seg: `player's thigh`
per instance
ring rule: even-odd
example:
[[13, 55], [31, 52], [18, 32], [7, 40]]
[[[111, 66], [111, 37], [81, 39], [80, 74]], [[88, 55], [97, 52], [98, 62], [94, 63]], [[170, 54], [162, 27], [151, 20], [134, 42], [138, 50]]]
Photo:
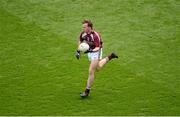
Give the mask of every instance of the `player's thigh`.
[[94, 72], [96, 69], [98, 65], [99, 61], [100, 60], [92, 60], [89, 67], [89, 72]]

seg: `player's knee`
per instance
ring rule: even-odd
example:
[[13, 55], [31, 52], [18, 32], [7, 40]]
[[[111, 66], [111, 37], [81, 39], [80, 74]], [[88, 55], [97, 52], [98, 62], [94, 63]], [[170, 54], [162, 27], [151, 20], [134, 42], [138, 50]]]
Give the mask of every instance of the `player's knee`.
[[94, 73], [95, 72], [90, 70], [89, 73], [89, 75], [93, 75]]
[[90, 69], [89, 71], [89, 75], [93, 75], [95, 70], [94, 69]]

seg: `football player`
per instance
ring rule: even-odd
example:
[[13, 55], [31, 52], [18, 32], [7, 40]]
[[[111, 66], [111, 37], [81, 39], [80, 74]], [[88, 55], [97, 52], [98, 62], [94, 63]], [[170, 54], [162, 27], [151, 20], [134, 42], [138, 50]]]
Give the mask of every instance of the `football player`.
[[[80, 34], [79, 40], [79, 44], [85, 41], [90, 46], [89, 50], [83, 53], [87, 53], [89, 61], [90, 61], [89, 70], [88, 78], [86, 88], [84, 92], [79, 95], [82, 97], [87, 97], [89, 95], [90, 91], [91, 88], [94, 80], [94, 74], [96, 70], [99, 70], [109, 61], [115, 58], [118, 58], [118, 56], [114, 53], [109, 54], [108, 56], [102, 59], [102, 45], [103, 43], [100, 34], [94, 30], [93, 29], [93, 24], [90, 20], [86, 19], [82, 21], [82, 32]], [[81, 52], [78, 49], [76, 53], [76, 58], [79, 60]]]

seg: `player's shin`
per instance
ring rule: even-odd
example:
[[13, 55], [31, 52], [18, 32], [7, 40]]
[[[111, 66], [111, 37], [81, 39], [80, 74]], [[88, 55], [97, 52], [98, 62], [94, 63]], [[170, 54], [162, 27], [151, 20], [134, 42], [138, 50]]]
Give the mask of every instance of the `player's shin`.
[[89, 75], [87, 83], [87, 87], [85, 88], [90, 89], [93, 83], [94, 79], [94, 70], [90, 70], [89, 73]]
[[97, 70], [99, 70], [110, 60], [108, 59], [110, 58], [107, 57], [103, 58], [103, 59], [99, 61], [98, 65]]

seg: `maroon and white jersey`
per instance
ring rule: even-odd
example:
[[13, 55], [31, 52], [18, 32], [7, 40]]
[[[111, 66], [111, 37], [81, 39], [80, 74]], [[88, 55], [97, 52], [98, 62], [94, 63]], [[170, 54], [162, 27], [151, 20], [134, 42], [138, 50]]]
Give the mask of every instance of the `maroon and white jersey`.
[[90, 34], [84, 33], [86, 32], [81, 32], [80, 35], [79, 39], [80, 37], [80, 42], [86, 41], [87, 42], [93, 42], [95, 46], [95, 47], [99, 47], [102, 48], [102, 41], [100, 36], [98, 32], [97, 34], [97, 32], [93, 30], [93, 32], [92, 30]]

